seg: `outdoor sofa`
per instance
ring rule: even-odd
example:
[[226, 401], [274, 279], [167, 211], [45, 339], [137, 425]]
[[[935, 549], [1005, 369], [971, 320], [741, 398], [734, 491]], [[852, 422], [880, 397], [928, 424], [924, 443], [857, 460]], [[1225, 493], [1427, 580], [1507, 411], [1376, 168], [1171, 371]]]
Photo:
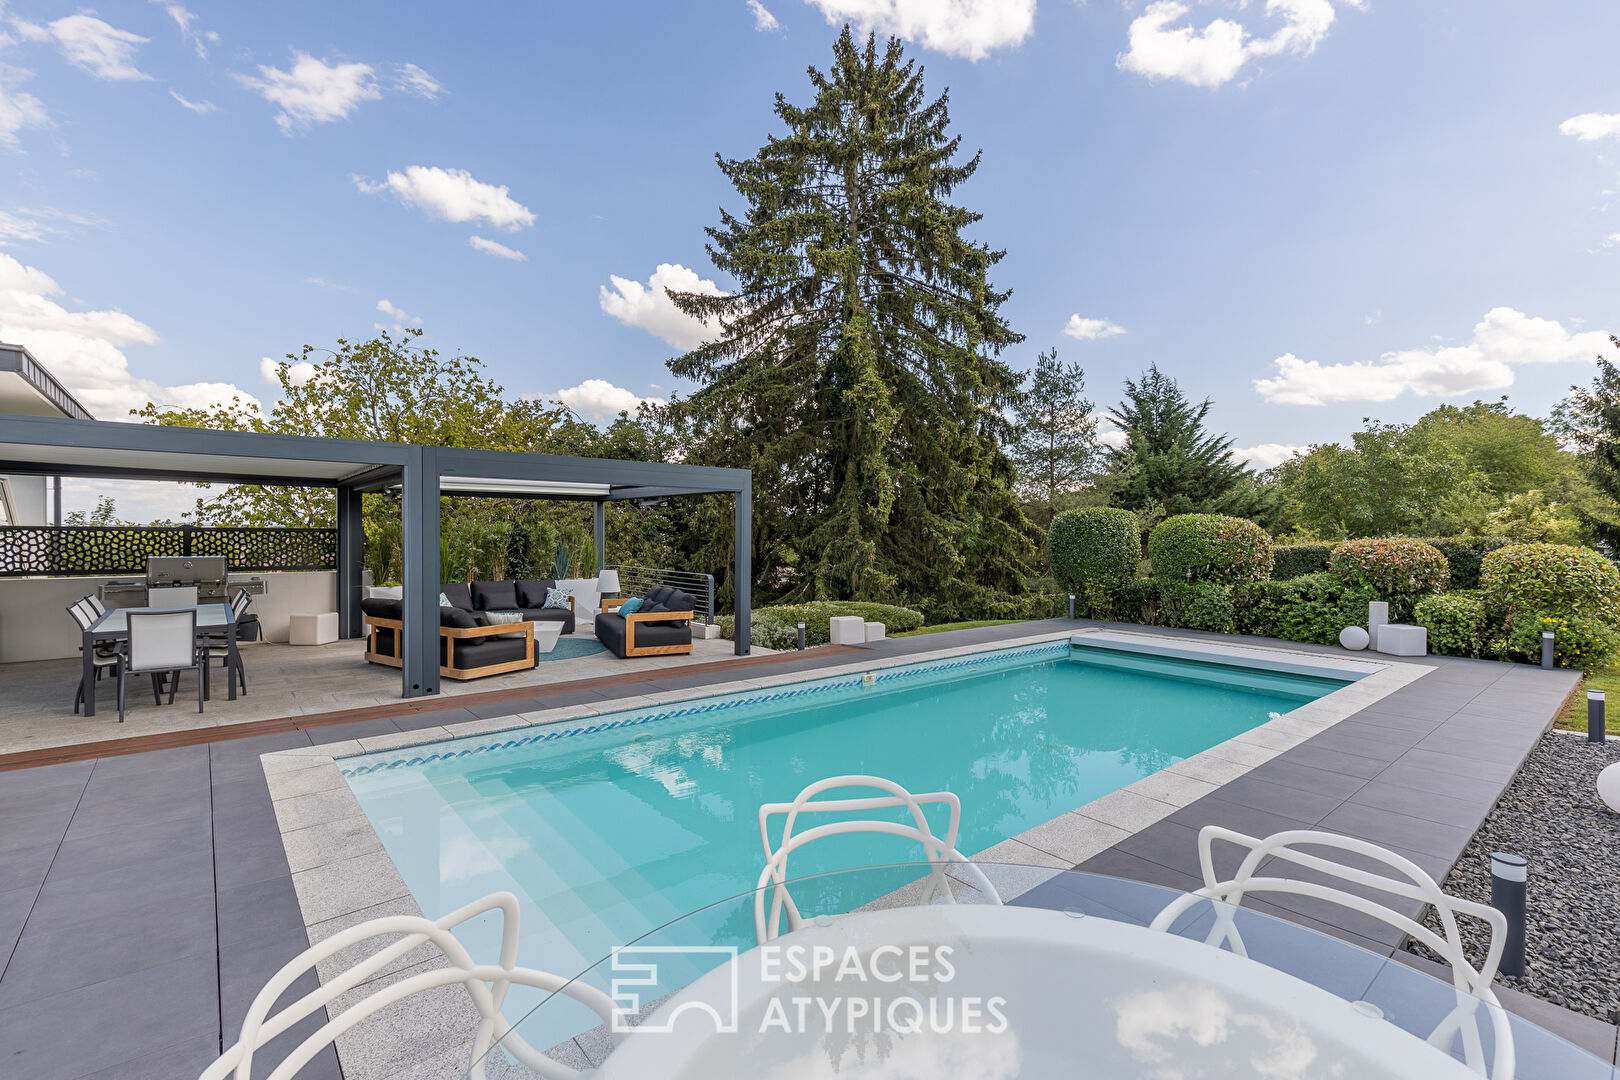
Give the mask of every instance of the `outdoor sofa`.
[[693, 595], [661, 585], [653, 585], [643, 596], [641, 609], [628, 615], [620, 614], [618, 610], [627, 601], [623, 599], [603, 600], [603, 613], [596, 616], [594, 626], [597, 639], [619, 658], [690, 653], [693, 647], [690, 622], [697, 602]]
[[[440, 607], [440, 673], [445, 677], [465, 680], [535, 667], [536, 660], [532, 628], [535, 622], [558, 622], [564, 634], [572, 634], [577, 626], [571, 596], [569, 609], [543, 607], [547, 590], [556, 586], [550, 578], [500, 582], [443, 583], [440, 594], [452, 603]], [[395, 668], [401, 665], [402, 599], [373, 597], [361, 600], [361, 608], [368, 630], [366, 660]], [[492, 612], [516, 612], [524, 616], [519, 622], [492, 623], [487, 614]]]

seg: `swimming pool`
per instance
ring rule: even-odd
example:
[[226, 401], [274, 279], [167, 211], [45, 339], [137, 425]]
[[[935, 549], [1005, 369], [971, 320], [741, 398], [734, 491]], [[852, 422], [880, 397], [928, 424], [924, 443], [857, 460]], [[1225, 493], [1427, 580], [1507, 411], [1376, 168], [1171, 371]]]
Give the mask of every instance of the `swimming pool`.
[[[495, 890], [512, 890], [524, 906], [521, 962], [561, 973], [583, 970], [621, 943], [708, 903], [754, 887], [763, 861], [756, 816], [762, 802], [791, 800], [807, 783], [830, 775], [872, 772], [917, 791], [952, 790], [964, 807], [958, 847], [971, 855], [1346, 685], [1355, 678], [1258, 670], [1176, 658], [1074, 648], [1062, 640], [692, 701], [344, 759], [343, 773], [424, 913], [434, 918]], [[893, 838], [843, 835], [794, 855], [793, 874], [913, 859], [917, 852]], [[876, 897], [811, 896], [805, 910], [846, 910]], [[716, 926], [717, 944], [751, 944], [752, 927]]]

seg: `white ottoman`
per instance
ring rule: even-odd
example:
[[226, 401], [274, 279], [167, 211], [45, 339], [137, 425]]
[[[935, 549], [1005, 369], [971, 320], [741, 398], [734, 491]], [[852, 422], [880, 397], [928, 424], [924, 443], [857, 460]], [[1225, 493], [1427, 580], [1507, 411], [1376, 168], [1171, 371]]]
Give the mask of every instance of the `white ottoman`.
[[870, 621], [865, 623], [865, 640], [869, 642], [872, 641], [883, 640], [886, 636], [886, 625], [880, 622], [872, 622]]
[[1427, 632], [1425, 627], [1406, 624], [1387, 623], [1378, 627], [1376, 633], [1375, 650], [1388, 655], [1421, 657], [1427, 655]]
[[294, 645], [320, 645], [336, 642], [339, 637], [338, 613], [334, 612], [309, 614], [294, 614], [289, 616], [289, 632], [288, 643]]
[[866, 640], [866, 621], [858, 616], [834, 616], [829, 621], [830, 643], [837, 645], [852, 645], [863, 644]]

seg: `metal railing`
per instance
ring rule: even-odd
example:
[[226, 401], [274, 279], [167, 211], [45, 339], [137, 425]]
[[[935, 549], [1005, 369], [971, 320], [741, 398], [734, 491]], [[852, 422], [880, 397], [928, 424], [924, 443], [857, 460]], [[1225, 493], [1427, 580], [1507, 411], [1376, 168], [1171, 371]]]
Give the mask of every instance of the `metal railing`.
[[0, 577], [145, 574], [148, 556], [224, 556], [230, 571], [305, 571], [334, 570], [337, 565], [337, 530], [316, 528], [258, 528], [171, 526], [0, 526]]
[[627, 596], [643, 595], [650, 586], [660, 584], [692, 594], [697, 600], [694, 611], [707, 624], [713, 624], [715, 616], [714, 578], [712, 574], [658, 568], [618, 565], [609, 565], [602, 568], [616, 570], [620, 578], [620, 594]]

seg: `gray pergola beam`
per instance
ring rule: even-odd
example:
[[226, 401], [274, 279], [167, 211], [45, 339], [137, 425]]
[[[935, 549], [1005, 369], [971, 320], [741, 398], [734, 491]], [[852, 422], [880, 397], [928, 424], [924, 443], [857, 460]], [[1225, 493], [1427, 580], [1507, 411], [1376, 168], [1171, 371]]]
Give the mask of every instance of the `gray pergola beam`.
[[409, 446], [410, 458], [405, 466], [402, 494], [404, 614], [401, 656], [403, 697], [412, 697], [437, 694], [440, 688], [439, 652], [440, 532], [440, 501], [437, 447]]
[[337, 488], [337, 513], [338, 553], [336, 579], [340, 637], [348, 639], [363, 636], [363, 623], [360, 603], [362, 590], [361, 584], [364, 561], [364, 532], [362, 492], [355, 487], [344, 486]]

